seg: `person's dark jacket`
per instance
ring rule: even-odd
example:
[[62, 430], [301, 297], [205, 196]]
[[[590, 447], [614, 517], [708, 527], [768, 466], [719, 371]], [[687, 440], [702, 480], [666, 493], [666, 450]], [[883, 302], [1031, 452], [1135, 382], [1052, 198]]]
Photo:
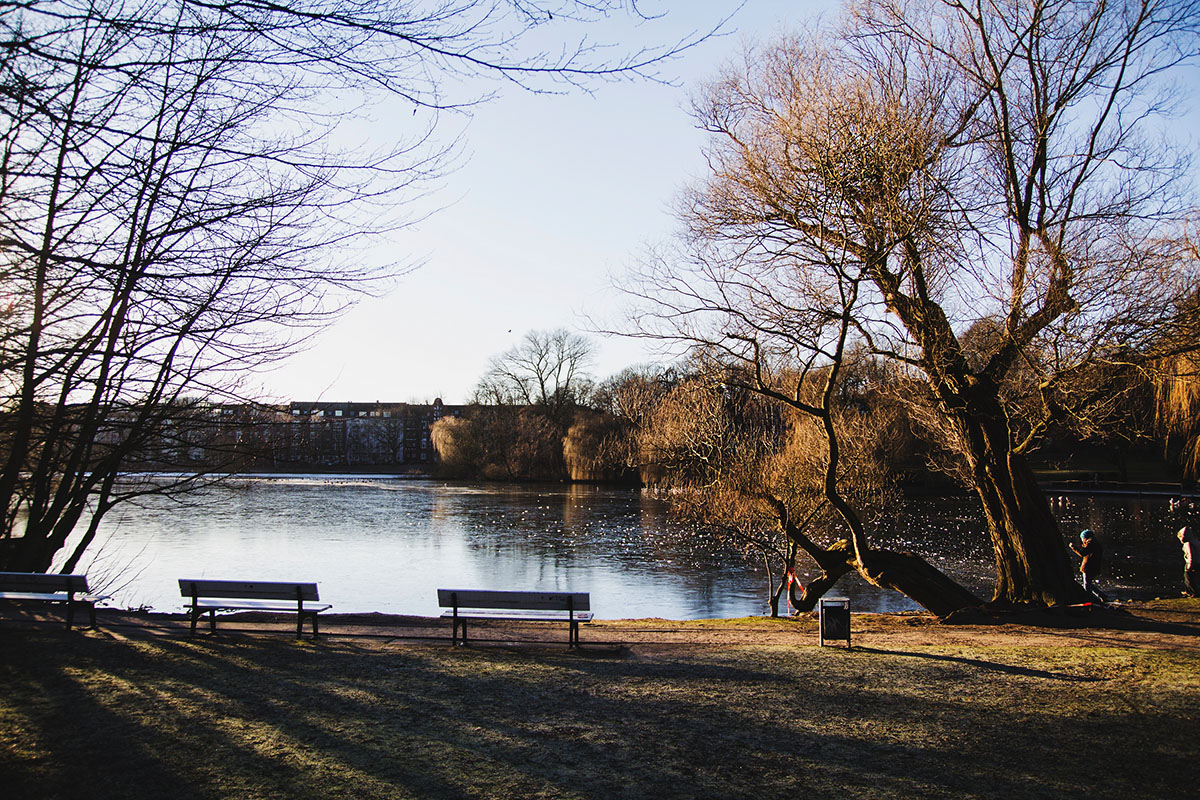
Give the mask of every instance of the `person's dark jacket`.
[[1082, 559], [1080, 567], [1080, 572], [1090, 577], [1096, 577], [1102, 572], [1103, 547], [1098, 539], [1092, 538], [1083, 540], [1079, 543], [1071, 543], [1071, 547]]

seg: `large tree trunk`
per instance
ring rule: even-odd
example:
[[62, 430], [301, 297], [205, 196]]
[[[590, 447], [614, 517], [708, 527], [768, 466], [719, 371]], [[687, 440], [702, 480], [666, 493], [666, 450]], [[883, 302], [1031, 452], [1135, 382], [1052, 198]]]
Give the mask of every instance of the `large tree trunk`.
[[871, 584], [896, 591], [908, 597], [938, 617], [944, 618], [965, 608], [981, 606], [983, 601], [917, 555], [878, 549], [868, 549], [864, 564], [858, 562], [855, 549], [849, 540], [841, 540], [827, 548], [820, 548], [819, 558], [809, 547], [812, 543], [808, 539], [808, 545], [800, 544], [808, 552], [815, 557], [823, 572], [805, 585], [799, 593], [792, 596], [792, 604], [798, 612], [813, 610], [821, 597], [827, 593], [841, 577], [852, 571], [856, 571]]
[[981, 501], [996, 562], [994, 603], [1051, 605], [1084, 601], [1084, 590], [1075, 582], [1067, 550], [1056, 521], [1026, 462], [1013, 448], [1011, 427], [996, 378], [1015, 357], [1016, 346], [1006, 348], [979, 373], [972, 371], [943, 309], [923, 296], [915, 299], [899, 292], [899, 278], [886, 269], [886, 261], [881, 261], [874, 273], [875, 281], [922, 350], [921, 367], [949, 422], [970, 468], [970, 482]]
[[[993, 602], [1004, 604], [1027, 604], [1050, 605], [1086, 602], [1085, 592], [1076, 581], [1065, 543], [1051, 509], [1028, 464], [1021, 455], [1012, 451], [1008, 426], [997, 398], [974, 398], [970, 406], [974, 413], [957, 417], [974, 478], [973, 483], [985, 515], [996, 564], [996, 581]], [[980, 412], [979, 405], [992, 405], [992, 409]]]
[[980, 599], [919, 556], [912, 553], [873, 549], [867, 555], [864, 563], [857, 566], [860, 574], [874, 585], [900, 592], [942, 619], [957, 611], [982, 605]]

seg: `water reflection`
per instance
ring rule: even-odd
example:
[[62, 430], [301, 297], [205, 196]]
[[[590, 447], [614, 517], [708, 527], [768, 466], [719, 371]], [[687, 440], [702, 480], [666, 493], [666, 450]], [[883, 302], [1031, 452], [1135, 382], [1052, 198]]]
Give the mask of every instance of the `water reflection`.
[[[319, 581], [322, 595], [340, 612], [368, 611], [436, 615], [436, 588], [533, 588], [592, 592], [595, 612], [602, 618], [637, 617], [694, 618], [731, 617], [766, 613], [766, 580], [761, 566], [729, 552], [709, 549], [671, 520], [661, 502], [641, 492], [583, 485], [502, 487], [387, 478], [296, 477], [240, 480], [236, 485], [214, 488], [188, 506], [157, 498], [108, 518], [87, 572], [106, 583], [118, 606], [181, 610], [176, 581], [181, 577]], [[1112, 566], [1107, 588], [1128, 594], [1174, 590], [1180, 568], [1172, 533], [1179, 522], [1164, 500], [1079, 498], [1055, 504], [1067, 534], [1088, 526], [1104, 537]], [[990, 594], [992, 564], [983, 525], [968, 498], [916, 503], [878, 525], [873, 537], [879, 544], [917, 552], [984, 596]], [[902, 610], [916, 607], [903, 597], [868, 585], [849, 575], [834, 591], [851, 597], [854, 610]]]

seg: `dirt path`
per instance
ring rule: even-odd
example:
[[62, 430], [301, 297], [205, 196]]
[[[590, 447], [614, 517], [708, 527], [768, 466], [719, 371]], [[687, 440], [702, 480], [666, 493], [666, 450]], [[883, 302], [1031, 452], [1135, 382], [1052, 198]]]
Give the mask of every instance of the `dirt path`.
[[[1200, 651], [1200, 599], [1174, 599], [1132, 603], [1111, 608], [1084, 608], [1038, 613], [998, 615], [961, 624], [945, 624], [923, 614], [852, 614], [851, 635], [853, 646], [891, 650], [916, 647], [1105, 646]], [[816, 614], [791, 619], [749, 618], [734, 620], [677, 621], [656, 619], [602, 620], [583, 627], [581, 638], [585, 650], [621, 649], [648, 655], [662, 648], [744, 646], [812, 646], [818, 643]], [[399, 643], [441, 645], [448, 642], [449, 623], [433, 618], [380, 614], [322, 615], [321, 637], [348, 638], [384, 645]], [[183, 615], [100, 610], [99, 628], [120, 636], [187, 636], [189, 624]], [[566, 643], [565, 625], [491, 622], [471, 625], [471, 639], [476, 645]], [[254, 633], [288, 636], [294, 623], [287, 615], [240, 614], [219, 617], [218, 631], [227, 635]], [[54, 614], [35, 614], [25, 617], [31, 622], [53, 625]], [[2, 624], [21, 624], [21, 614], [5, 613]]]

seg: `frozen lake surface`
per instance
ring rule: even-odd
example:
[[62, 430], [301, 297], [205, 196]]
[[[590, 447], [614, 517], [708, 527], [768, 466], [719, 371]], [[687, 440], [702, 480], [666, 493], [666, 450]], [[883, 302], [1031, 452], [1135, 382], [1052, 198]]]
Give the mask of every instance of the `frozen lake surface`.
[[[662, 617], [672, 619], [727, 618], [767, 613], [765, 575], [759, 563], [705, 546], [668, 518], [662, 502], [638, 490], [578, 485], [529, 485], [461, 484], [380, 476], [239, 477], [183, 504], [157, 497], [110, 513], [93, 550], [80, 567], [121, 607], [179, 611], [178, 578], [316, 581], [333, 611], [437, 615], [436, 588], [475, 588], [589, 591], [599, 618]], [[1105, 539], [1111, 564], [1106, 588], [1117, 595], [1176, 594], [1181, 564], [1173, 534], [1179, 522], [1165, 499], [1075, 497], [1054, 500], [1066, 535], [1089, 526]], [[878, 543], [914, 550], [983, 595], [989, 595], [993, 566], [982, 523], [969, 500], [916, 501], [881, 528]], [[917, 608], [905, 598], [848, 576], [833, 593], [850, 596], [854, 611], [891, 611]]]

